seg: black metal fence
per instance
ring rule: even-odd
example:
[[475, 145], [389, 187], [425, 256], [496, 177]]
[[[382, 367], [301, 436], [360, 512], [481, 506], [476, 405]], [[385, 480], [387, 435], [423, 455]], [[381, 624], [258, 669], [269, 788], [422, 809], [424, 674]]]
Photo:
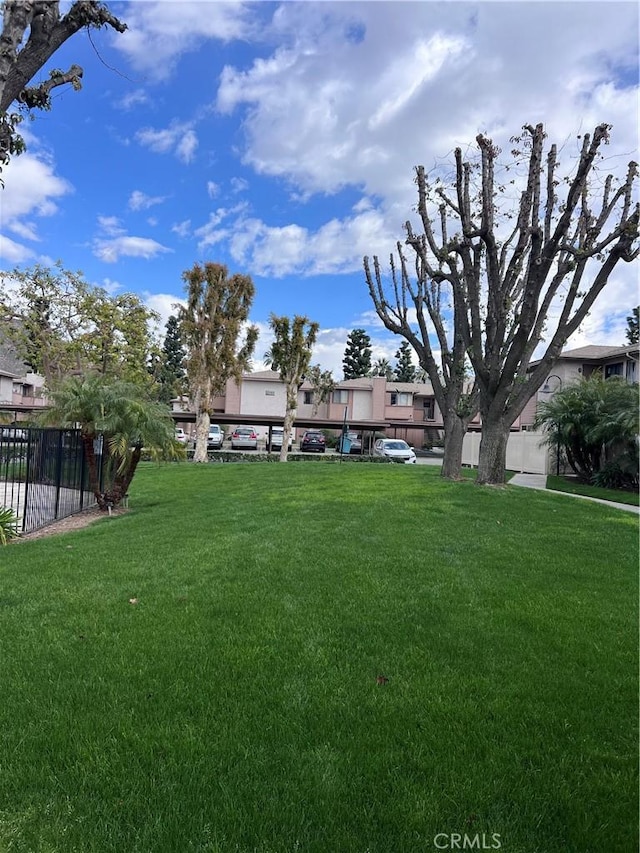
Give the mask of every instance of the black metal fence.
[[[0, 507], [11, 508], [19, 520], [19, 529], [25, 534], [55, 521], [96, 505], [95, 497], [89, 487], [87, 470], [80, 431], [51, 428], [33, 428], [1, 427], [0, 432]], [[102, 491], [109, 466], [103, 448], [103, 441], [101, 437], [94, 443]]]

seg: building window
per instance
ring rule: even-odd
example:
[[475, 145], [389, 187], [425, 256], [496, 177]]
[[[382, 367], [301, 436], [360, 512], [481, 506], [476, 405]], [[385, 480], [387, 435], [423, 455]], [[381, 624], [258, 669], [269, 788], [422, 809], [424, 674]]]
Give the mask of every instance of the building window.
[[619, 363], [605, 365], [605, 380], [613, 376], [623, 376], [623, 363], [621, 362]]
[[334, 390], [332, 393], [332, 402], [340, 404], [348, 404], [348, 391], [343, 389], [341, 390]]
[[392, 392], [390, 396], [391, 398], [390, 402], [391, 406], [410, 406], [412, 402], [411, 399], [411, 394], [408, 393]]
[[266, 396], [275, 396], [275, 391], [271, 390], [266, 390], [265, 393]]
[[303, 394], [303, 401], [305, 405], [309, 405], [313, 404], [313, 392], [311, 391], [304, 391]]
[[433, 398], [423, 400], [423, 421], [433, 421], [435, 418], [435, 402]]

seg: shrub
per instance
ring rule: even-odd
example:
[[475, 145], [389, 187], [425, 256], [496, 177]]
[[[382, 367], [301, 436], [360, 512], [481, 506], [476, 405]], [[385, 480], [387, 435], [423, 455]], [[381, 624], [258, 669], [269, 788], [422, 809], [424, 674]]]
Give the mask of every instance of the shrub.
[[18, 519], [11, 508], [0, 507], [0, 545], [6, 545], [9, 540], [19, 537], [18, 524]]

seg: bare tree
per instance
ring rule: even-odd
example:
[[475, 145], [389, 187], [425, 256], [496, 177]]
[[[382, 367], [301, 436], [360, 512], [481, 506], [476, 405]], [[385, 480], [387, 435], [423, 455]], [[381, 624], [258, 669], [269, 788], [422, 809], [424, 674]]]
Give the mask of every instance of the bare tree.
[[74, 64], [66, 71], [52, 70], [47, 80], [35, 86], [27, 85], [67, 40], [83, 28], [99, 28], [106, 25], [121, 33], [126, 30], [126, 25], [113, 15], [104, 4], [90, 0], [75, 0], [65, 16], [60, 17], [59, 0], [6, 0], [3, 4], [3, 27], [0, 39], [0, 168], [7, 163], [11, 155], [24, 151], [24, 144], [16, 129], [22, 119], [20, 112], [7, 113], [13, 103], [24, 110], [51, 108], [51, 89], [69, 83], [76, 89], [81, 88], [82, 68]]
[[[451, 290], [440, 277], [432, 275], [433, 267], [429, 257], [429, 251], [437, 256], [445, 252], [447, 233], [444, 217], [440, 219], [441, 229], [438, 242], [427, 213], [426, 198], [426, 180], [423, 167], [417, 167], [417, 179], [419, 194], [418, 210], [423, 222], [424, 234], [414, 235], [410, 222], [406, 223], [407, 241], [415, 253], [415, 282], [411, 279], [401, 244], [397, 243], [399, 269], [393, 254], [390, 258], [391, 282], [385, 285], [378, 257], [374, 255], [372, 272], [368, 258], [364, 257], [364, 270], [369, 292], [378, 315], [387, 329], [405, 338], [417, 354], [420, 366], [430, 379], [435, 398], [443, 418], [444, 434], [444, 452], [441, 476], [450, 479], [459, 479], [462, 465], [463, 438], [469, 422], [477, 410], [477, 389], [468, 379], [464, 339], [459, 327], [462, 317], [461, 305]], [[454, 303], [451, 334], [445, 316], [450, 301]], [[431, 333], [436, 337], [437, 343], [432, 346]], [[415, 322], [411, 316], [415, 310]]]
[[307, 372], [320, 324], [309, 321], [307, 317], [295, 315], [292, 322], [288, 317], [271, 314], [270, 324], [274, 334], [274, 341], [269, 350], [265, 355], [265, 362], [278, 372], [286, 388], [286, 408], [283, 429], [283, 440], [280, 455], [280, 462], [286, 462], [288, 445], [297, 408], [298, 392]]
[[[569, 337], [577, 330], [620, 261], [630, 262], [637, 258], [640, 208], [633, 196], [639, 167], [632, 161], [621, 178], [601, 174], [597, 162], [603, 158], [601, 147], [608, 142], [610, 126], [603, 123], [582, 137], [575, 167], [571, 175], [559, 180], [557, 146], [551, 145], [544, 159], [545, 135], [542, 124], [525, 126], [521, 136], [513, 137], [512, 163], [501, 167], [498, 148], [483, 134], [477, 136], [478, 161], [464, 160], [461, 148], [455, 150], [455, 176], [451, 187], [427, 184], [423, 169], [417, 169], [421, 206], [438, 208], [442, 241], [436, 242], [428, 215], [423, 215], [424, 239], [416, 238], [408, 230], [408, 242], [417, 250], [419, 276], [429, 281], [432, 289], [446, 282], [453, 295], [454, 339], [459, 339], [475, 374], [482, 425], [478, 483], [504, 483], [507, 440], [511, 426], [544, 379]], [[518, 166], [525, 167], [517, 204], [509, 204], [508, 194], [518, 187]], [[532, 355], [544, 341], [544, 350], [531, 368]], [[564, 182], [567, 191], [559, 198], [558, 187]]]
[[187, 353], [185, 364], [190, 395], [196, 414], [196, 439], [194, 462], [207, 462], [207, 443], [214, 398], [224, 391], [227, 379], [233, 377], [239, 380], [243, 370], [247, 369], [258, 337], [257, 326], [247, 326], [244, 344], [238, 350], [238, 343], [243, 327], [247, 321], [255, 290], [251, 277], [235, 273], [229, 278], [227, 266], [207, 261], [203, 266], [197, 263], [182, 275], [187, 291], [187, 306], [180, 306], [179, 315], [180, 326]]

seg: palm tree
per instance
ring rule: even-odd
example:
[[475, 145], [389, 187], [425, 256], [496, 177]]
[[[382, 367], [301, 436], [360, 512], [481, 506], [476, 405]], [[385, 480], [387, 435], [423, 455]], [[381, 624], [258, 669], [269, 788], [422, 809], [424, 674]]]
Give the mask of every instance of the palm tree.
[[393, 369], [388, 359], [383, 357], [376, 360], [369, 374], [372, 377], [381, 376], [389, 380], [393, 379]]
[[637, 437], [640, 430], [638, 412], [638, 387], [616, 378], [603, 379], [598, 373], [575, 384], [567, 386], [556, 392], [551, 400], [538, 405], [535, 426], [547, 428], [546, 444], [563, 449], [570, 467], [583, 480], [593, 482], [606, 465], [614, 465], [632, 481], [637, 481], [638, 448]]
[[[126, 494], [140, 460], [143, 448], [156, 458], [175, 459], [184, 457], [184, 448], [176, 441], [174, 424], [166, 405], [147, 399], [139, 386], [119, 380], [111, 380], [100, 375], [89, 375], [82, 377], [68, 377], [50, 396], [52, 404], [44, 416], [47, 423], [62, 427], [79, 426], [88, 470], [89, 483], [99, 507], [104, 510], [118, 505]], [[101, 490], [96, 450], [96, 444], [101, 437], [107, 448], [113, 471], [113, 480], [105, 492]]]

